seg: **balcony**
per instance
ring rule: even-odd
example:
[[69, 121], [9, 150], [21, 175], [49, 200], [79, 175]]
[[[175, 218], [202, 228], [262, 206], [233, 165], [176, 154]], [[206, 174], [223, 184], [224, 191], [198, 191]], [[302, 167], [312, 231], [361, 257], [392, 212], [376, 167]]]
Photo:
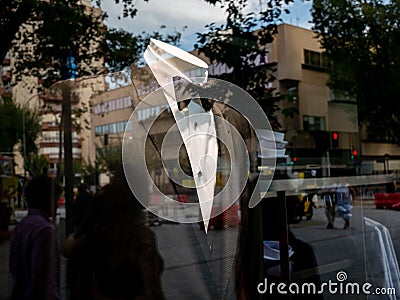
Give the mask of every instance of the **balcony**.
[[47, 130], [51, 131], [55, 131], [59, 130], [59, 125], [55, 122], [43, 122], [41, 125], [41, 130], [43, 131], [47, 131]]
[[12, 77], [11, 71], [7, 71], [3, 76], [2, 74], [2, 79], [3, 83], [7, 83], [11, 81]]
[[3, 61], [2, 65], [5, 66], [9, 66], [10, 64], [10, 58], [5, 58]]

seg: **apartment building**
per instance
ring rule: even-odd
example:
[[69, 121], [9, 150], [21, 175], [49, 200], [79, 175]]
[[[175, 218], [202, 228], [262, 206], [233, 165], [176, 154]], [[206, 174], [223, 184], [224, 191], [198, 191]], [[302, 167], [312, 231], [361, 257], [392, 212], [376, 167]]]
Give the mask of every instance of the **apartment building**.
[[[111, 83], [106, 91], [97, 95], [92, 100], [92, 109], [91, 122], [92, 126], [91, 137], [92, 143], [90, 155], [90, 160], [93, 162], [105, 155], [107, 158], [107, 153], [112, 156], [114, 149], [117, 155], [121, 155], [121, 147], [124, 140], [124, 132], [132, 130], [132, 123], [129, 118], [134, 118], [136, 122], [141, 122], [144, 128], [151, 128], [149, 133], [152, 137], [152, 141], [159, 141], [159, 137], [163, 136], [166, 130], [171, 127], [173, 118], [164, 118], [165, 114], [171, 114], [167, 103], [160, 103], [160, 105], [147, 105], [146, 98], [150, 93], [159, 87], [149, 69], [141, 70], [141, 74], [135, 77], [131, 80], [130, 76], [123, 80], [123, 84], [119, 84]], [[159, 173], [161, 166], [148, 165], [150, 174], [162, 185], [167, 186], [169, 181], [167, 176], [162, 176]], [[107, 182], [107, 176], [103, 173], [99, 179], [100, 184]], [[150, 125], [157, 117], [159, 121], [156, 126]], [[174, 134], [179, 134], [179, 132], [174, 132]], [[148, 145], [152, 147], [155, 145]]]
[[105, 147], [111, 147], [114, 145], [121, 145], [123, 140], [123, 135], [127, 126], [130, 117], [132, 113], [136, 98], [136, 94], [132, 84], [129, 83], [125, 85], [116, 87], [110, 87], [102, 93], [99, 94], [92, 98], [91, 127], [90, 136], [87, 138], [92, 142], [88, 154], [88, 159], [93, 162], [98, 158], [99, 152]]
[[357, 102], [340, 91], [331, 90], [327, 85], [330, 62], [325, 55], [315, 34], [310, 30], [287, 24], [281, 24], [278, 28], [278, 34], [273, 43], [269, 45], [268, 63], [275, 66], [277, 79], [276, 86], [282, 95], [290, 94], [296, 98], [295, 104], [300, 114], [292, 120], [281, 116], [280, 120], [283, 125], [283, 130], [286, 134], [285, 138], [289, 141], [288, 152], [292, 159], [296, 157], [295, 165], [304, 166], [327, 171], [326, 165], [330, 165], [329, 174], [353, 174], [378, 172], [400, 169], [400, 150], [395, 144], [370, 142], [367, 138], [367, 131], [358, 129]]

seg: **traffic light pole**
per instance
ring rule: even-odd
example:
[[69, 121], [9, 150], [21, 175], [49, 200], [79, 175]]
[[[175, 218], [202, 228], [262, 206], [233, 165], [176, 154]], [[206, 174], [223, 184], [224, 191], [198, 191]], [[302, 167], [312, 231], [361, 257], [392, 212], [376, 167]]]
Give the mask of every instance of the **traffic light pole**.
[[328, 149], [326, 152], [326, 158], [325, 158], [326, 160], [323, 165], [325, 165], [326, 174], [322, 174], [325, 176], [329, 177], [331, 176], [330, 169], [330, 154]]

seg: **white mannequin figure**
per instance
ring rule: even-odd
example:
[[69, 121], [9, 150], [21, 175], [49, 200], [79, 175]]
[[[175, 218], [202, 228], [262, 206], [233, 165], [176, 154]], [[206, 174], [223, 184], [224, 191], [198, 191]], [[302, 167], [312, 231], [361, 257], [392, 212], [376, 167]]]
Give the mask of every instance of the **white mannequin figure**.
[[[218, 147], [216, 136], [215, 123], [213, 114], [211, 110], [207, 112], [195, 101], [190, 101], [188, 106], [180, 111], [175, 96], [172, 83], [174, 77], [178, 76], [187, 80], [192, 83], [201, 85], [207, 81], [208, 75], [208, 66], [205, 62], [194, 56], [184, 51], [163, 42], [157, 40], [151, 39], [151, 43], [145, 52], [144, 57], [158, 82], [164, 89], [164, 93], [176, 122], [187, 151], [193, 174], [205, 229], [207, 231], [212, 208], [216, 178]], [[193, 77], [186, 75], [191, 71], [201, 76]]]

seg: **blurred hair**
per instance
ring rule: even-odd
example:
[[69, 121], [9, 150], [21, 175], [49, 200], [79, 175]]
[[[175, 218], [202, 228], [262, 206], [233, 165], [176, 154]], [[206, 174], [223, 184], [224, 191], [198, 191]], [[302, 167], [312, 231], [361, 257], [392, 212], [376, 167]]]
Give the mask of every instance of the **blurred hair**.
[[129, 186], [121, 167], [114, 175], [110, 183], [102, 188], [96, 196], [95, 202], [98, 210], [98, 218], [104, 224], [108, 224], [110, 227], [119, 226], [137, 222], [142, 218], [143, 207], [133, 194]]
[[28, 184], [26, 188], [25, 193], [26, 199], [28, 203], [28, 207], [32, 208], [36, 208], [46, 210], [51, 208], [51, 201], [56, 201], [56, 197], [57, 197], [61, 194], [62, 190], [61, 186], [57, 183], [53, 179], [46, 175], [40, 175], [33, 178]]
[[81, 183], [78, 187], [78, 193], [82, 193], [87, 192], [89, 188], [87, 184], [83, 183]]
[[[160, 275], [162, 268], [162, 261], [157, 251], [154, 234], [142, 221], [143, 207], [132, 192], [125, 177], [122, 167], [114, 173], [110, 183], [102, 188], [96, 195], [92, 212], [95, 217], [93, 230], [89, 236], [91, 242], [93, 267], [95, 276], [95, 284], [99, 292], [106, 299], [164, 299], [159, 285]], [[143, 297], [153, 293], [161, 296]], [[156, 289], [150, 293], [149, 289]]]

